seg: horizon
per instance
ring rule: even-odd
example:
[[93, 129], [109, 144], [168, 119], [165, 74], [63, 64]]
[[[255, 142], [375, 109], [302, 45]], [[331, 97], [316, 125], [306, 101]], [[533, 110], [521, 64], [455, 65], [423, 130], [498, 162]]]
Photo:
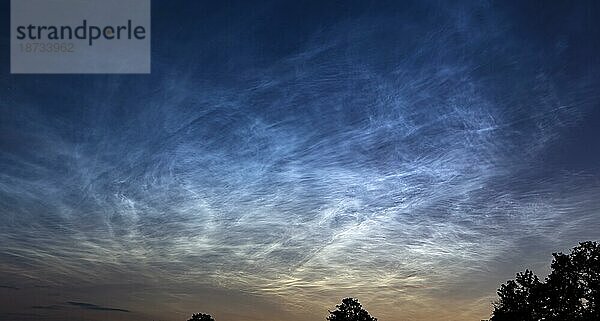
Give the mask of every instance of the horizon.
[[[600, 239], [600, 68], [600, 2], [491, 1], [449, 3], [438, 1], [354, 1], [178, 2], [152, 1], [152, 72], [147, 75], [10, 75], [10, 29], [0, 28], [0, 298], [0, 320], [81, 321], [185, 321], [195, 312], [209, 313], [218, 321], [323, 320], [342, 298], [356, 297], [378, 321], [478, 321], [489, 318], [499, 285], [527, 268], [541, 277], [548, 275], [553, 252], [567, 252], [581, 241]], [[0, 4], [0, 12], [8, 23], [11, 9], [7, 0]]]

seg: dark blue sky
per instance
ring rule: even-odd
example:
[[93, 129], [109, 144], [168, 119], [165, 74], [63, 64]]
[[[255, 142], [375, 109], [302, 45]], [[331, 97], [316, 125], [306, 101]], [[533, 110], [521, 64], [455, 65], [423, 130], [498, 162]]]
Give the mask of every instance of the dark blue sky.
[[9, 75], [9, 4], [1, 3], [0, 82], [0, 319], [23, 320], [182, 320], [193, 311], [211, 312], [221, 321], [321, 319], [342, 296], [357, 296], [379, 320], [479, 320], [488, 316], [497, 285], [526, 267], [544, 276], [553, 251], [564, 251], [584, 240], [598, 240], [600, 228], [600, 69], [600, 8], [596, 1], [490, 1], [455, 3], [440, 1], [234, 2], [154, 1], [152, 15], [152, 75]]

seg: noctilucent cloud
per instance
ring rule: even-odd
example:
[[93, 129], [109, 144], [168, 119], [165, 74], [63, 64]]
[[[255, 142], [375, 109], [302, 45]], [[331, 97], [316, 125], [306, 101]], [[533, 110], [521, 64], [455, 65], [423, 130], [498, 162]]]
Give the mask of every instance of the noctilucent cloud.
[[[124, 320], [185, 320], [194, 312], [210, 313], [219, 321], [322, 320], [342, 297], [356, 296], [371, 314], [383, 321], [464, 321], [488, 318], [498, 285], [527, 267], [544, 276], [553, 252], [566, 251], [580, 241], [600, 239], [600, 7], [598, 1], [464, 1], [288, 1], [251, 2], [154, 1], [152, 11], [152, 75], [9, 75], [9, 28], [1, 27], [0, 120], [0, 320]], [[0, 5], [3, 21], [9, 21], [8, 1]]]

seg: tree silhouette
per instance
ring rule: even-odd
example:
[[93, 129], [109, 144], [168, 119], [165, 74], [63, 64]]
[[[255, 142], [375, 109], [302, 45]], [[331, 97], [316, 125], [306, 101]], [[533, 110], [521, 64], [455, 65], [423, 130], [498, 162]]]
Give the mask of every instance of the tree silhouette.
[[543, 309], [540, 299], [542, 288], [542, 284], [532, 271], [526, 270], [525, 272], [517, 274], [515, 280], [509, 280], [498, 289], [499, 300], [495, 305], [494, 315], [491, 320], [494, 321], [506, 320], [521, 321], [532, 321], [540, 319], [538, 315]]
[[197, 314], [193, 314], [191, 318], [187, 321], [215, 321], [213, 317], [210, 315], [202, 313], [195, 313]]
[[499, 300], [495, 303], [491, 321], [600, 321], [600, 244], [593, 242], [583, 242], [573, 249], [570, 254], [554, 253], [549, 276], [542, 283], [530, 270], [517, 274], [515, 280], [508, 280], [498, 291]]
[[336, 305], [336, 310], [332, 311], [329, 311], [330, 315], [327, 318], [328, 321], [377, 321], [377, 319], [369, 315], [369, 313], [364, 309], [357, 299], [351, 298], [344, 298], [341, 304]]

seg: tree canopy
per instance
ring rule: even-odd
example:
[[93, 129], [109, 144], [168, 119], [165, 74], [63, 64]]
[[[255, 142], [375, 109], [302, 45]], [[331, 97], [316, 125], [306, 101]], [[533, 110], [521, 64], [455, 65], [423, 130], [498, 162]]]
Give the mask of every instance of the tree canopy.
[[494, 310], [490, 321], [600, 321], [600, 244], [593, 242], [583, 242], [573, 249], [570, 254], [554, 253], [550, 273], [543, 283], [530, 270], [517, 274], [515, 279], [507, 281], [498, 291], [499, 300], [494, 304]]
[[377, 319], [369, 314], [362, 306], [357, 299], [353, 298], [344, 298], [341, 304], [336, 305], [336, 310], [332, 311], [329, 311], [330, 315], [327, 318], [328, 321], [377, 321]]
[[213, 317], [210, 315], [202, 313], [196, 313], [195, 315], [194, 313], [188, 321], [215, 321]]

